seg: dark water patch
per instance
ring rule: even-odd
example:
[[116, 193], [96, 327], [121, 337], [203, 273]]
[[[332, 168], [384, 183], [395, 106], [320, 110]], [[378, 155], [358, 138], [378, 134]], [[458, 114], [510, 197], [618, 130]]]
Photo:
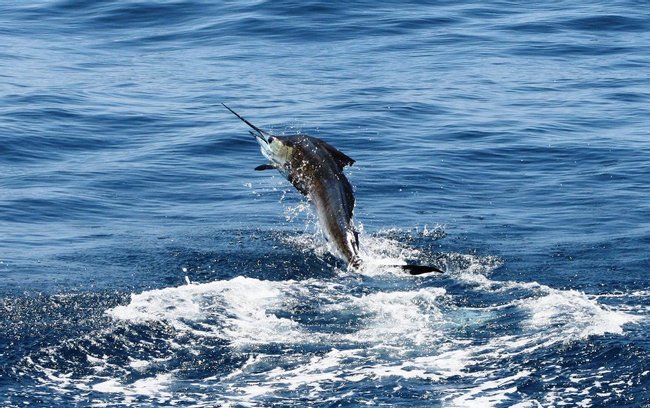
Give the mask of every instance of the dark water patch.
[[640, 59], [635, 58], [631, 59], [627, 58], [628, 59], [615, 61], [610, 65], [614, 69], [638, 69], [647, 66], [648, 60], [644, 58], [638, 58]]
[[79, 103], [82, 99], [80, 94], [75, 95], [71, 92], [62, 90], [60, 93], [33, 93], [25, 95], [26, 94], [11, 94], [3, 95], [3, 102], [9, 107], [15, 107], [20, 105], [35, 106], [65, 105]]
[[64, 161], [69, 160], [88, 160], [100, 153], [123, 150], [126, 158], [135, 146], [148, 150], [147, 144], [153, 141], [157, 141], [167, 133], [179, 134], [179, 131], [167, 132], [167, 123], [172, 122], [180, 128], [197, 125], [184, 124], [180, 121], [163, 117], [141, 114], [128, 114], [82, 111], [75, 107], [72, 108], [17, 109], [6, 115], [11, 127], [12, 135], [0, 141], [0, 148], [8, 153], [3, 158], [8, 162], [48, 160]]
[[79, 2], [61, 1], [21, 9], [26, 20], [46, 21], [66, 24], [60, 27], [63, 31], [72, 28], [93, 29], [135, 29], [177, 25], [190, 21], [194, 18], [201, 16], [209, 4], [195, 1], [180, 1], [160, 3], [141, 1], [125, 3], [117, 1], [111, 1], [99, 3], [85, 1]]
[[442, 16], [421, 16], [408, 19], [400, 19], [395, 22], [396, 26], [403, 29], [406, 33], [412, 30], [417, 30], [421, 29], [427, 31], [444, 29], [445, 27], [457, 25], [463, 22], [463, 20], [456, 17]]
[[637, 18], [619, 15], [601, 15], [597, 16], [593, 16], [577, 18], [566, 21], [563, 25], [571, 29], [589, 31], [599, 31], [604, 32], [611, 31], [634, 32], [645, 32], [650, 28], [647, 19]]
[[83, 293], [50, 294], [29, 293], [23, 296], [11, 296], [3, 297], [0, 301], [0, 308], [3, 312], [0, 316], [0, 323], [2, 342], [0, 342], [0, 353], [3, 357], [2, 369], [15, 380], [17, 373], [9, 368], [13, 365], [17, 364], [34, 351], [54, 345], [64, 338], [76, 338], [98, 327], [107, 321], [102, 312], [106, 308], [115, 306], [126, 298], [124, 294], [107, 292], [103, 293], [96, 292]]
[[[366, 122], [367, 125], [378, 125], [386, 130], [406, 127], [406, 133], [411, 132], [416, 132], [419, 127], [429, 127], [431, 123], [435, 118], [448, 112], [440, 104], [417, 102], [406, 104], [400, 101], [388, 99], [385, 106], [381, 108], [382, 114], [380, 118], [375, 118], [371, 121]], [[411, 139], [409, 135], [402, 135], [403, 131], [402, 132], [386, 134], [377, 139], [385, 139], [389, 142], [398, 142], [402, 136]]]
[[349, 7], [343, 7], [342, 5], [334, 3], [324, 3], [316, 1], [298, 1], [291, 0], [279, 3], [272, 1], [262, 1], [258, 8], [263, 14], [280, 15], [296, 18], [313, 15], [341, 15], [347, 12], [352, 12], [364, 7], [363, 4], [353, 5]]
[[209, 7], [208, 3], [201, 4], [194, 1], [176, 1], [178, 2], [161, 3], [157, 4], [152, 2], [114, 3], [113, 7], [109, 8], [104, 8], [104, 12], [96, 13], [88, 23], [102, 28], [121, 29], [132, 29], [135, 27], [150, 27], [161, 26], [168, 27], [190, 21], [194, 18], [202, 15], [205, 11], [205, 7]]
[[18, 198], [11, 200], [7, 200], [0, 206], [2, 215], [0, 218], [6, 221], [11, 222], [41, 223], [44, 222], [64, 219], [68, 220], [93, 219], [101, 215], [107, 211], [107, 206], [98, 199], [91, 197], [84, 197], [80, 195], [64, 194], [45, 194], [41, 197], [38, 196]]
[[275, 41], [287, 42], [298, 40], [309, 42], [352, 41], [356, 38], [366, 38], [385, 37], [410, 33], [415, 30], [441, 29], [448, 25], [458, 24], [457, 18], [433, 15], [404, 18], [400, 16], [392, 18], [379, 17], [380, 12], [357, 5], [342, 7], [338, 5], [327, 5], [311, 2], [302, 3], [291, 8], [284, 4], [265, 3], [253, 9], [243, 8], [238, 9], [238, 18], [223, 19], [218, 22], [200, 27], [196, 38], [204, 42], [224, 36], [228, 37], [253, 36], [258, 39], [267, 39]]
[[539, 22], [526, 22], [514, 24], [506, 25], [500, 28], [509, 31], [531, 34], [551, 34], [559, 32], [561, 29], [556, 22]]
[[472, 4], [462, 10], [461, 14], [470, 17], [474, 18], [487, 19], [493, 19], [508, 16], [518, 15], [521, 12], [515, 8], [510, 6], [506, 3], [502, 3], [502, 7], [496, 7], [492, 6], [488, 7], [474, 7]]
[[73, 136], [53, 134], [45, 135], [23, 136], [26, 130], [22, 129], [13, 137], [0, 142], [0, 151], [4, 151], [5, 155], [2, 161], [7, 164], [18, 164], [24, 162], [59, 161], [66, 157], [70, 157], [83, 159], [84, 155], [90, 153], [106, 149], [111, 150], [116, 148], [120, 145], [111, 139], [102, 137], [94, 137], [86, 135]]
[[650, 98], [650, 93], [634, 92], [613, 92], [615, 93], [610, 93], [604, 96], [607, 99], [623, 102], [638, 103], [642, 103], [647, 102]]
[[[626, 371], [626, 367], [635, 366], [639, 368], [648, 366], [647, 358], [642, 357], [646, 352], [633, 344], [620, 344], [614, 336], [606, 336], [602, 338], [596, 339], [587, 346], [579, 343], [566, 345], [561, 351], [566, 356], [560, 367], [567, 367], [560, 371], [558, 376], [547, 381], [543, 387], [544, 391], [558, 391], [566, 386], [567, 382], [572, 380], [579, 385], [591, 387], [590, 397], [594, 404], [605, 405], [635, 406], [641, 401], [647, 400], [650, 394], [644, 385], [642, 377]], [[601, 370], [602, 376], [608, 379], [617, 379], [608, 387], [604, 387], [601, 381], [591, 382], [593, 373]], [[626, 383], [635, 393], [622, 393], [619, 387]], [[598, 366], [598, 362], [604, 360], [616, 362], [604, 368]], [[580, 365], [580, 369], [575, 371], [565, 369], [576, 364]], [[581, 399], [579, 394], [571, 397], [567, 400], [576, 402]]]
[[630, 48], [622, 45], [607, 45], [603, 44], [585, 45], [580, 44], [540, 42], [533, 41], [526, 45], [512, 48], [509, 52], [515, 55], [522, 56], [536, 56], [554, 58], [564, 58], [572, 56], [579, 57], [590, 57], [608, 55], [619, 55], [628, 53], [632, 50]]
[[291, 279], [328, 278], [333, 276], [332, 266], [339, 262], [329, 254], [324, 257], [315, 254], [307, 248], [297, 248], [287, 242], [287, 238], [297, 233], [288, 231], [284, 233], [253, 230], [227, 231], [227, 244], [217, 249], [204, 252], [198, 252], [186, 247], [170, 247], [177, 270], [181, 270], [193, 282], [209, 282], [218, 279], [229, 279], [240, 275], [245, 272], [247, 277], [273, 281]]
[[647, 31], [649, 27], [646, 20], [639, 18], [630, 17], [618, 15], [603, 15], [599, 16], [582, 17], [566, 20], [561, 20], [556, 16], [552, 19], [544, 21], [531, 21], [503, 26], [503, 28], [511, 31], [535, 34], [553, 34], [565, 31], [607, 32], [611, 31], [626, 32], [642, 32]]

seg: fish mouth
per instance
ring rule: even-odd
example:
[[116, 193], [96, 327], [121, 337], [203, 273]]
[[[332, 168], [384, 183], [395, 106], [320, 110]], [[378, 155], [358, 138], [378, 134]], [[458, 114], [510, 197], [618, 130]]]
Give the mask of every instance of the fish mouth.
[[259, 134], [255, 134], [251, 132], [256, 138], [257, 141], [260, 147], [260, 150], [264, 157], [273, 162], [274, 162], [278, 161], [274, 159], [274, 155], [269, 143], [268, 139], [264, 137], [264, 135]]

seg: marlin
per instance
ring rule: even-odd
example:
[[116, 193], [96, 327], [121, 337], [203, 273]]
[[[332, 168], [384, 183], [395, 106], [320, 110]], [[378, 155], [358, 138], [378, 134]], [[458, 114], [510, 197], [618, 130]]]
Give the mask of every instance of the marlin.
[[[268, 163], [255, 167], [257, 171], [276, 169], [302, 194], [311, 202], [317, 213], [319, 224], [326, 239], [339, 257], [346, 261], [349, 269], [356, 270], [362, 268], [363, 263], [359, 253], [359, 236], [352, 222], [355, 202], [352, 186], [343, 172], [344, 167], [352, 165], [355, 161], [325, 141], [305, 134], [298, 134], [286, 136], [274, 135], [256, 126], [227, 106], [221, 104], [251, 128], [250, 134], [254, 136], [258, 143], [262, 154], [268, 159]], [[412, 275], [417, 275], [429, 272], [443, 272], [439, 269], [432, 266], [410, 265], [392, 265]]]

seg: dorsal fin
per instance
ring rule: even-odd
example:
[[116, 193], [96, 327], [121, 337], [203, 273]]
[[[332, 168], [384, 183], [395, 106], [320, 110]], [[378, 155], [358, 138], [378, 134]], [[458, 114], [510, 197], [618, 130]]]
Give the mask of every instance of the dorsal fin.
[[328, 143], [320, 139], [317, 139], [319, 143], [336, 161], [339, 165], [341, 170], [346, 166], [350, 166], [356, 161], [351, 158], [334, 147]]

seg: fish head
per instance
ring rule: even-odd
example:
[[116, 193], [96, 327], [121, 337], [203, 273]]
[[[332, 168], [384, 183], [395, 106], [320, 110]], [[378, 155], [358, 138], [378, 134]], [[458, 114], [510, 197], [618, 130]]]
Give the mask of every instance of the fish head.
[[294, 145], [288, 138], [280, 136], [261, 134], [255, 134], [256, 138], [260, 147], [261, 152], [270, 162], [279, 167], [286, 167], [291, 161], [291, 159], [294, 153]]
[[259, 166], [255, 170], [264, 170], [272, 168], [276, 168], [286, 176], [288, 176], [292, 161], [300, 160], [300, 143], [305, 138], [298, 135], [290, 136], [279, 136], [273, 135], [256, 126], [237, 113], [226, 105], [222, 103], [223, 106], [245, 123], [251, 128], [250, 134], [254, 136], [260, 146], [261, 153], [268, 159], [270, 163], [265, 165]]

